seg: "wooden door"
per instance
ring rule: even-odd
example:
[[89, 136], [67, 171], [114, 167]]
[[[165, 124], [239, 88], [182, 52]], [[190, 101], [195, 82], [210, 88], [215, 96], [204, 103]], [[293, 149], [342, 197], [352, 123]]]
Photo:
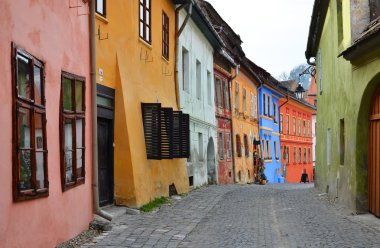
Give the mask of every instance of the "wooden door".
[[369, 154], [368, 177], [368, 183], [369, 211], [380, 218], [380, 91], [377, 91], [372, 103], [369, 119]]
[[102, 206], [113, 203], [113, 190], [114, 186], [113, 169], [113, 126], [112, 120], [102, 118], [98, 118], [97, 127], [98, 125], [98, 163], [99, 197], [99, 205]]

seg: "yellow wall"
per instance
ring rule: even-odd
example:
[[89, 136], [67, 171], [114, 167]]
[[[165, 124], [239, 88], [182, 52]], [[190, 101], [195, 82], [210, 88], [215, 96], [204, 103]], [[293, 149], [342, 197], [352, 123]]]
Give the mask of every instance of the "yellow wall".
[[[233, 124], [235, 167], [235, 177], [237, 182], [246, 183], [253, 182], [254, 178], [253, 173], [253, 160], [252, 156], [253, 150], [253, 146], [251, 143], [250, 135], [252, 134], [259, 141], [259, 126], [257, 117], [252, 119], [250, 112], [250, 97], [251, 91], [256, 97], [256, 101], [254, 104], [258, 116], [257, 102], [258, 96], [257, 91], [257, 87], [255, 82], [244, 69], [242, 66], [239, 71], [239, 75], [232, 83], [232, 90], [231, 90], [233, 110]], [[238, 157], [237, 151], [236, 140], [236, 135], [239, 134], [242, 146], [242, 156]], [[248, 143], [250, 152], [249, 157], [245, 157], [244, 138], [245, 133], [248, 137]], [[236, 82], [240, 83], [239, 84], [239, 108], [237, 111], [235, 103]], [[246, 90], [246, 111], [243, 111], [243, 88], [247, 89]], [[241, 170], [241, 179], [239, 182], [239, 178], [238, 174]], [[250, 179], [248, 176], [247, 170], [251, 171], [250, 172]]]
[[[168, 196], [168, 189], [170, 184], [174, 183], [179, 194], [188, 192], [188, 182], [185, 159], [161, 160], [162, 161], [147, 160], [141, 112], [141, 102], [152, 103], [160, 102], [163, 107], [171, 107], [177, 111], [174, 74], [175, 66], [175, 14], [173, 2], [169, 0], [154, 0], [151, 7], [152, 23], [152, 45], [147, 44], [139, 38], [139, 1], [112, 0], [107, 2], [107, 15], [106, 19], [97, 14], [95, 27], [99, 27], [101, 39], [106, 38], [108, 32], [108, 39], [102, 40], [97, 39], [97, 82], [104, 85], [115, 89], [115, 148], [114, 152], [115, 180], [115, 195], [116, 203], [133, 207], [138, 207], [160, 196]], [[169, 40], [170, 47], [169, 62], [162, 57], [162, 10], [169, 16]], [[99, 68], [103, 69], [103, 81], [100, 81]]]

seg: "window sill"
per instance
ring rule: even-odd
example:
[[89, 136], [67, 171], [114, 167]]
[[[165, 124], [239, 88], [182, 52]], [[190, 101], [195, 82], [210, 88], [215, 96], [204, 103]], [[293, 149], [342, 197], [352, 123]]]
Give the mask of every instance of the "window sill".
[[27, 190], [18, 192], [14, 195], [13, 200], [15, 202], [20, 202], [37, 199], [47, 197], [49, 196], [49, 192], [48, 188], [44, 188], [46, 189], [40, 189], [36, 191], [34, 190]]
[[140, 37], [139, 38], [139, 42], [146, 46], [148, 49], [152, 50], [153, 49], [152, 45]]
[[109, 22], [107, 18], [97, 13], [95, 13], [95, 15], [96, 19], [97, 19], [104, 23], [104, 24], [108, 24]]
[[62, 191], [64, 192], [71, 189], [76, 187], [77, 186], [81, 185], [85, 183], [85, 179], [84, 178], [80, 178], [76, 180], [78, 181], [77, 182], [73, 182], [67, 183], [62, 186]]
[[168, 64], [170, 63], [168, 58], [166, 58], [163, 56], [161, 56], [162, 60]]

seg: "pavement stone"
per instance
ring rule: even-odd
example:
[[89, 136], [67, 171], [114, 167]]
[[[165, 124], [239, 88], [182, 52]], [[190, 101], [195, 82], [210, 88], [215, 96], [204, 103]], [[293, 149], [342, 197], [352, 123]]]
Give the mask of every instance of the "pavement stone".
[[282, 248], [313, 247], [380, 247], [380, 220], [376, 218], [362, 218], [353, 216], [334, 207], [321, 198], [319, 193], [313, 188], [313, 184], [269, 184], [264, 186], [254, 185], [241, 185], [209, 186], [194, 191], [182, 198], [162, 207], [154, 213], [143, 213], [139, 215], [124, 215], [117, 218], [113, 221], [113, 229], [106, 234], [99, 237], [91, 243], [82, 246], [83, 248], [104, 247], [178, 247], [182, 248], [187, 247], [203, 248], [214, 247], [229, 247], [233, 248], [242, 247], [278, 247]]

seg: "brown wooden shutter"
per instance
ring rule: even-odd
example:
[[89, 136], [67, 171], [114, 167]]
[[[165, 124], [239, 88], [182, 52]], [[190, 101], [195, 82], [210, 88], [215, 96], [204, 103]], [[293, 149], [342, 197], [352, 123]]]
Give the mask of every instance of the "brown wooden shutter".
[[181, 141], [180, 139], [181, 147], [181, 158], [189, 158], [190, 154], [190, 116], [187, 114], [183, 114], [182, 112], [181, 117]]
[[161, 104], [157, 103], [141, 103], [142, 110], [142, 114], [144, 130], [147, 158], [150, 159], [154, 159], [158, 160], [161, 159]]
[[173, 151], [172, 147], [173, 141], [173, 109], [171, 108], [161, 108], [161, 118], [160, 116], [161, 122], [161, 159], [172, 159], [173, 157]]

